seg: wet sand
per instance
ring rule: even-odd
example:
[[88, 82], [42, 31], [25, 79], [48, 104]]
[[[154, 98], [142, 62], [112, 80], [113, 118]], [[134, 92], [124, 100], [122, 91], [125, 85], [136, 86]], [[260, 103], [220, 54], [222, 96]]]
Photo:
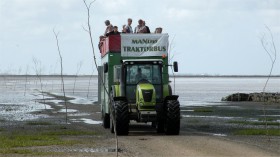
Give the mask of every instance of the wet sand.
[[[210, 106], [181, 106], [181, 131], [179, 136], [167, 136], [163, 134], [157, 134], [154, 128], [149, 124], [138, 124], [131, 122], [129, 136], [118, 136], [119, 148], [119, 156], [278, 156], [280, 152], [279, 148], [280, 144], [280, 136], [250, 135], [237, 135], [236, 131], [249, 128], [264, 129], [266, 125], [256, 125], [249, 122], [261, 122], [264, 116], [264, 106], [266, 117], [276, 123], [280, 121], [280, 104], [267, 104], [246, 102], [246, 103], [233, 102], [221, 103]], [[68, 85], [68, 90], [69, 99], [67, 100], [68, 114], [68, 122], [66, 125], [65, 114], [65, 106], [58, 87], [53, 93], [51, 90], [46, 90], [43, 101], [40, 91], [38, 91], [38, 82], [34, 81], [29, 81], [28, 96], [23, 96], [24, 87], [24, 83], [18, 83], [15, 88], [11, 82], [7, 82], [6, 86], [1, 86], [1, 97], [4, 102], [0, 103], [1, 112], [0, 119], [0, 136], [8, 136], [13, 132], [24, 132], [24, 134], [34, 134], [44, 132], [77, 131], [87, 131], [85, 135], [78, 134], [62, 135], [58, 136], [64, 141], [76, 141], [71, 145], [62, 145], [34, 146], [14, 148], [12, 149], [19, 149], [30, 150], [34, 152], [44, 152], [46, 156], [115, 156], [115, 139], [113, 134], [108, 130], [103, 128], [100, 122], [100, 108], [98, 104], [93, 103], [95, 100], [93, 96], [86, 98], [87, 92], [86, 83], [76, 89], [76, 96], [71, 98], [71, 94], [71, 84]], [[0, 156], [30, 156], [33, 154], [7, 153], [2, 152]], [[49, 125], [31, 125], [30, 122], [44, 122]], [[279, 125], [268, 125], [268, 129], [280, 129]], [[46, 89], [51, 89], [51, 84], [48, 84]], [[44, 101], [46, 105], [46, 110], [45, 108]]]

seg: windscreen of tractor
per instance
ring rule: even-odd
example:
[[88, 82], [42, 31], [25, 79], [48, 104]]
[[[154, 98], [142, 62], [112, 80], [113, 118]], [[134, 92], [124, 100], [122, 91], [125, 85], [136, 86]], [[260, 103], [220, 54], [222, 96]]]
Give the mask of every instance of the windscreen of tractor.
[[136, 102], [136, 87], [138, 83], [142, 80], [143, 81], [147, 81], [152, 84], [154, 85], [156, 92], [156, 96], [157, 102], [161, 101], [162, 95], [162, 86], [161, 71], [161, 67], [160, 65], [146, 64], [138, 64], [136, 65], [127, 65], [126, 72], [126, 95], [128, 99], [128, 101], [132, 103]]

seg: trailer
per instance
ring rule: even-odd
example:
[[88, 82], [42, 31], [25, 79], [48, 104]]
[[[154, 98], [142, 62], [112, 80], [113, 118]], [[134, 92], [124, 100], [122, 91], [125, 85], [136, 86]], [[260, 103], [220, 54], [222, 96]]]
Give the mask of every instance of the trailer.
[[102, 40], [99, 45], [101, 57], [101, 64], [98, 69], [99, 79], [98, 83], [99, 85], [98, 95], [101, 107], [102, 119], [104, 128], [109, 128], [113, 134], [115, 129], [118, 136], [119, 135], [128, 135], [130, 122], [134, 120], [139, 123], [144, 123], [151, 122], [152, 126], [156, 129], [158, 133], [164, 133], [170, 135], [178, 135], [180, 130], [180, 104], [178, 100], [179, 95], [173, 95], [171, 87], [169, 83], [169, 66], [176, 72], [178, 71], [178, 65], [176, 61], [171, 65], [169, 65], [168, 59], [168, 34], [122, 34], [120, 35], [112, 35]]

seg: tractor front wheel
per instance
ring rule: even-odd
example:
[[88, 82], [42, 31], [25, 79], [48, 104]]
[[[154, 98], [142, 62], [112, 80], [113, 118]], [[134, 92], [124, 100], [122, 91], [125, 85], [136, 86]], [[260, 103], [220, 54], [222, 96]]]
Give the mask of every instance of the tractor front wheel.
[[178, 101], [176, 100], [168, 100], [166, 103], [166, 119], [164, 127], [165, 129], [165, 133], [168, 135], [178, 135], [180, 130], [180, 105]]
[[115, 124], [117, 135], [128, 135], [129, 129], [129, 116], [128, 103], [124, 101], [115, 101], [114, 107], [115, 111]]

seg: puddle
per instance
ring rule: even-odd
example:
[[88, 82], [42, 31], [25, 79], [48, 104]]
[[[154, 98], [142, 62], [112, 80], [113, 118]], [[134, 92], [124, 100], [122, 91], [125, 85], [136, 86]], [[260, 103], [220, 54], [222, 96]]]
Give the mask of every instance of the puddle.
[[76, 122], [83, 122], [87, 124], [92, 124], [97, 125], [98, 124], [102, 124], [102, 121], [97, 121], [90, 119], [84, 118], [80, 118], [82, 119], [71, 119], [71, 121]]
[[181, 112], [194, 112], [194, 110], [181, 110]]
[[205, 116], [191, 115], [182, 115], [182, 117], [187, 118], [212, 118], [225, 119], [229, 119], [242, 118], [240, 117], [227, 117], [213, 116]]
[[94, 101], [90, 100], [84, 98], [74, 97], [75, 99], [69, 101], [70, 103], [75, 104], [90, 105], [94, 103], [92, 102]]
[[228, 135], [224, 134], [213, 134], [215, 136], [217, 136], [224, 137]]
[[[77, 110], [73, 109], [67, 109], [67, 113], [72, 113], [79, 112]], [[61, 109], [57, 112], [63, 113], [66, 113], [66, 109]]]
[[80, 113], [73, 113], [67, 114], [70, 116], [89, 116], [91, 114], [87, 113], [82, 113], [78, 112]]
[[81, 120], [88, 124], [102, 124], [102, 121], [96, 121], [91, 119], [81, 118]]

